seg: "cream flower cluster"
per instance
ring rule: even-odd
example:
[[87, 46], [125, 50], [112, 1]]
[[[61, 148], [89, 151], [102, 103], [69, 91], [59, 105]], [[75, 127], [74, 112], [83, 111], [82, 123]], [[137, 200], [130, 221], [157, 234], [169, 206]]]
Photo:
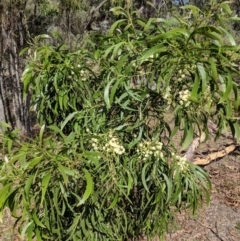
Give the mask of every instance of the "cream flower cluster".
[[187, 70], [183, 69], [185, 70], [179, 70], [178, 73], [178, 80], [179, 82], [183, 81], [186, 77], [187, 72], [188, 74]]
[[[86, 71], [82, 70], [80, 70], [80, 74], [81, 78], [82, 81], [86, 81], [87, 80], [86, 77]], [[81, 65], [79, 64], [76, 66], [79, 68], [81, 68]]]
[[106, 154], [113, 153], [118, 154], [116, 155], [121, 155], [125, 152], [125, 148], [121, 145], [119, 139], [115, 136], [114, 136], [112, 132], [109, 132], [107, 136], [106, 141], [103, 142], [102, 139], [92, 138], [91, 139], [91, 145], [94, 151], [99, 151]]
[[183, 105], [187, 102], [190, 95], [190, 91], [188, 90], [183, 90], [179, 92], [179, 94], [180, 102], [179, 100], [180, 105]]
[[176, 160], [177, 160], [177, 163], [180, 168], [181, 173], [182, 172], [187, 170], [188, 168], [188, 162], [186, 158], [179, 156], [174, 153], [172, 153], [172, 157]]
[[137, 152], [143, 159], [145, 161], [150, 157], [152, 156], [160, 158], [164, 158], [163, 157], [162, 149], [163, 145], [161, 142], [157, 141], [150, 141], [144, 140], [144, 141], [139, 143], [138, 145]]
[[186, 64], [180, 67], [182, 68], [180, 69], [176, 72], [176, 76], [173, 77], [173, 80], [179, 82], [181, 82], [185, 80], [187, 76], [188, 77], [189, 76], [191, 72], [195, 72], [196, 70], [196, 66], [191, 64], [189, 65], [190, 64]]
[[[86, 75], [86, 71], [82, 70], [80, 70], [80, 74], [81, 78], [82, 81], [86, 81], [87, 80]], [[72, 70], [71, 71], [68, 77], [68, 79], [73, 79], [74, 75], [75, 77], [75, 72], [73, 71], [74, 67], [71, 67]], [[80, 64], [77, 65], [78, 68], [82, 68]]]
[[86, 75], [86, 71], [82, 70], [80, 72], [81, 79], [82, 81], [86, 81], [87, 80]]

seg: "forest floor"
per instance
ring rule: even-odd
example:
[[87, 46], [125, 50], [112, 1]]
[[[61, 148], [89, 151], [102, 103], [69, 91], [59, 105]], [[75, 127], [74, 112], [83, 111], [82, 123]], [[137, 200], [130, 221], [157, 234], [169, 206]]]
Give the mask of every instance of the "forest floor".
[[[178, 214], [176, 216], [176, 224], [171, 229], [167, 235], [165, 241], [240, 241], [240, 149], [239, 147], [232, 153], [222, 158], [212, 162], [204, 168], [209, 174], [212, 184], [211, 201], [209, 206], [205, 205], [202, 209], [198, 209], [197, 214], [194, 216], [184, 213]], [[216, 143], [212, 142], [200, 146], [199, 150], [205, 151], [212, 148], [214, 146], [224, 145], [224, 138]]]
[[236, 241], [240, 240], [240, 159], [236, 156], [229, 156], [221, 160], [213, 163], [206, 167], [206, 168], [210, 175], [213, 187], [212, 188], [212, 192], [210, 205], [204, 207], [198, 211], [195, 217], [185, 214], [177, 215], [176, 222], [176, 227], [166, 236], [166, 241], [205, 241]]
[[[198, 210], [195, 216], [189, 214], [183, 213], [176, 215], [176, 223], [170, 228], [169, 233], [165, 236], [165, 241], [240, 241], [240, 149], [239, 147], [233, 152], [225, 157], [212, 162], [203, 168], [209, 173], [212, 182], [211, 201], [209, 206], [206, 205], [202, 208]], [[12, 232], [13, 220], [6, 209], [2, 222], [0, 225], [0, 241], [21, 241], [17, 234], [17, 230], [13, 231]], [[200, 146], [197, 151], [204, 153], [209, 150], [214, 146], [224, 145], [224, 140], [222, 139], [216, 143], [214, 142], [209, 142]], [[160, 239], [157, 238], [152, 241], [157, 241]]]

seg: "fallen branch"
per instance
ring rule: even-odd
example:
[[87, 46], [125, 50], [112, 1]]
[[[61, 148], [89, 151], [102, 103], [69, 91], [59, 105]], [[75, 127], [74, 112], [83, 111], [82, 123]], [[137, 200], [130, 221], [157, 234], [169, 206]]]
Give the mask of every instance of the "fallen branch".
[[[236, 141], [230, 134], [224, 132], [221, 134], [223, 137], [232, 139], [230, 145], [223, 150], [214, 152], [210, 154], [208, 154], [206, 158], [198, 158], [200, 157], [194, 158], [194, 155], [196, 151], [196, 150], [200, 144], [200, 143], [204, 142], [206, 136], [204, 132], [202, 132], [201, 135], [193, 139], [193, 140], [186, 152], [184, 156], [188, 161], [192, 162], [197, 165], [206, 165], [210, 163], [212, 161], [222, 157], [226, 155], [235, 150], [237, 144], [233, 143]], [[208, 121], [208, 127], [209, 131], [212, 135], [217, 132], [217, 125], [211, 121]]]
[[227, 147], [223, 150], [219, 151], [209, 154], [208, 154], [206, 158], [200, 158], [198, 157], [194, 159], [193, 163], [197, 165], [207, 165], [212, 161], [227, 155], [228, 154], [232, 152], [236, 149], [236, 145], [233, 144]]

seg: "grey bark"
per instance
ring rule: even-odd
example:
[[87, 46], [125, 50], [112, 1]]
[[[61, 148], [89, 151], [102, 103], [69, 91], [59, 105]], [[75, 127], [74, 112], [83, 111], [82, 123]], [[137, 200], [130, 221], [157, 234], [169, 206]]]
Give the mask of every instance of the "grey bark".
[[8, 123], [14, 128], [20, 129], [20, 133], [30, 135], [31, 131], [30, 126], [31, 122], [29, 114], [29, 98], [23, 101], [22, 85], [21, 80], [21, 76], [24, 69], [24, 57], [19, 56], [19, 52], [24, 46], [26, 40], [26, 36], [24, 34], [24, 27], [22, 13], [20, 9], [17, 13], [15, 8], [11, 13], [7, 13], [5, 8], [5, 11], [1, 12], [1, 35], [0, 40], [1, 46], [1, 50], [0, 54], [1, 58], [0, 70], [0, 121], [4, 120]]

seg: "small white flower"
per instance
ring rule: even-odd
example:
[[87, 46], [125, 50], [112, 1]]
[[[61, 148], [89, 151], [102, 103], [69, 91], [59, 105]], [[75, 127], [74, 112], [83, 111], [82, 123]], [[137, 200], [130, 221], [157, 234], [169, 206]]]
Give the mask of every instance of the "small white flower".
[[111, 140], [110, 139], [109, 145], [113, 147], [118, 148], [119, 145], [115, 142]]
[[82, 66], [79, 64], [76, 66], [79, 68]]

